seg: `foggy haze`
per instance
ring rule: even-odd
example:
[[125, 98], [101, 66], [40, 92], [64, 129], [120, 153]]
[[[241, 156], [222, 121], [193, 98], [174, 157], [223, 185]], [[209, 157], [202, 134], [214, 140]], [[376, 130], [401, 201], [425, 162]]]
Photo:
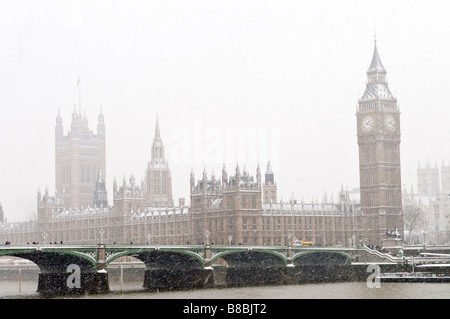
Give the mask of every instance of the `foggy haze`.
[[450, 114], [450, 78], [446, 75], [450, 69], [450, 3], [446, 1], [331, 1], [61, 1], [1, 1], [0, 7], [0, 201], [8, 221], [35, 217], [37, 190], [48, 188], [51, 196], [55, 190], [55, 123], [59, 108], [63, 122], [65, 135], [70, 128], [72, 112], [79, 109], [79, 78], [81, 87], [81, 111], [86, 113], [90, 129], [96, 133], [98, 113], [103, 110], [106, 128], [106, 183], [111, 206], [113, 180], [121, 181], [133, 174], [139, 184], [150, 159], [157, 115], [172, 178], [174, 200], [184, 196], [189, 202], [189, 175], [192, 168], [197, 179], [202, 177], [203, 168], [219, 177], [224, 161], [229, 174], [234, 174], [236, 164], [255, 175], [258, 162], [263, 174], [270, 159], [278, 188], [278, 199], [321, 200], [324, 194], [335, 199], [342, 184], [350, 190], [359, 187], [358, 148], [356, 137], [356, 106], [364, 91], [376, 33], [378, 51], [387, 73], [389, 88], [398, 101], [401, 113], [401, 145], [402, 184], [417, 191], [416, 172], [418, 164], [450, 162], [449, 122]]

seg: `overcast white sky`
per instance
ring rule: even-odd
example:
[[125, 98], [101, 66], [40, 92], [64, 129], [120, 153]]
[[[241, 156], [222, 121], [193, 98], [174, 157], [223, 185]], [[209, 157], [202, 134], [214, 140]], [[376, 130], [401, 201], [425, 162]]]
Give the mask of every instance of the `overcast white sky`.
[[[96, 132], [97, 118], [101, 106], [105, 117], [107, 145], [106, 180], [111, 204], [114, 175], [119, 181], [133, 173], [140, 182], [150, 156], [157, 113], [160, 121], [161, 133], [172, 172], [174, 198], [189, 197], [189, 174], [193, 166], [196, 178], [201, 178], [203, 167], [220, 177], [223, 161], [232, 174], [237, 163], [254, 175], [258, 161], [264, 173], [267, 160], [272, 160], [280, 196], [286, 201], [293, 195], [298, 199], [321, 199], [325, 192], [336, 199], [341, 184], [350, 189], [359, 187], [358, 152], [356, 136], [356, 106], [365, 88], [367, 70], [372, 57], [375, 31], [381, 59], [388, 73], [389, 88], [398, 99], [401, 110], [401, 131], [402, 184], [416, 189], [417, 162], [450, 163], [450, 34], [450, 1], [391, 1], [136, 1], [11, 1], [0, 1], [0, 200], [8, 220], [28, 219], [35, 216], [37, 190], [47, 188], [54, 195], [54, 129], [58, 107], [62, 115], [65, 135], [69, 131], [72, 111], [79, 103], [77, 80], [81, 75], [81, 110], [86, 112], [91, 129]], [[232, 139], [233, 133], [240, 133], [248, 145], [243, 147]]]

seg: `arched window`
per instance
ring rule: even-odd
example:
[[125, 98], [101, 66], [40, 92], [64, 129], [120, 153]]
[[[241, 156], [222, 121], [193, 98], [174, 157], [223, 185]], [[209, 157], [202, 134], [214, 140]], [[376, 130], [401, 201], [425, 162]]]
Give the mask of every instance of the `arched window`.
[[83, 164], [82, 163], [80, 173], [81, 173], [80, 180], [81, 178], [81, 183], [84, 183], [85, 181], [85, 165]]
[[90, 179], [91, 176], [90, 175], [90, 166], [88, 163], [86, 166], [86, 182], [90, 183], [88, 182], [92, 181]]

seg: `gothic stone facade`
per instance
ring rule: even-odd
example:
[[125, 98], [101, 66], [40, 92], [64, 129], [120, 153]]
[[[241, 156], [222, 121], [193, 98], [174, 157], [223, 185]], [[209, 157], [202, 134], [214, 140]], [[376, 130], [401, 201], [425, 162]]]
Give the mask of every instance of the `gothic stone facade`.
[[338, 245], [353, 246], [359, 243], [378, 245], [391, 234], [402, 234], [403, 228], [400, 169], [400, 114], [396, 101], [387, 87], [386, 74], [375, 45], [373, 58], [367, 74], [368, 78], [367, 87], [357, 109], [357, 135], [359, 148], [361, 204], [350, 201], [348, 194], [342, 190], [338, 202], [277, 202], [277, 188], [270, 165], [268, 164], [263, 184], [259, 165], [254, 178], [244, 167], [243, 173], [237, 165], [234, 174], [229, 176], [225, 167], [219, 180], [213, 174], [209, 179], [205, 170], [201, 180], [196, 181], [192, 171], [190, 181], [190, 208], [181, 201], [176, 207], [172, 199], [170, 175], [157, 123], [152, 151], [152, 159], [148, 166], [146, 180], [137, 185], [133, 176], [127, 181], [125, 176], [121, 187], [114, 181], [114, 206], [86, 204], [93, 201], [96, 185], [93, 174], [100, 170], [104, 172], [104, 115], [99, 116], [97, 136], [92, 135], [87, 127], [87, 121], [74, 111], [72, 119], [72, 131], [67, 137], [63, 136], [61, 119], [58, 113], [56, 132], [56, 175], [57, 195], [49, 196], [47, 188], [44, 195], [38, 194], [38, 208], [37, 221], [28, 223], [1, 224], [0, 239], [15, 242], [30, 242], [37, 241], [83, 243], [99, 242], [110, 243], [147, 243], [172, 244], [199, 243], [232, 244], [286, 245], [295, 240], [311, 241], [317, 245]]
[[292, 200], [288, 203], [279, 202], [263, 203], [263, 194], [267, 186], [273, 191], [274, 182], [271, 169], [265, 173], [266, 180], [262, 183], [259, 165], [256, 171], [256, 177], [250, 176], [245, 168], [241, 174], [238, 164], [233, 175], [229, 177], [225, 166], [222, 171], [222, 176], [219, 180], [212, 174], [209, 180], [205, 170], [201, 180], [195, 181], [194, 174], [191, 172], [191, 206], [190, 211], [194, 242], [204, 242], [208, 239], [211, 243], [226, 244], [288, 245], [293, 244], [294, 240], [311, 241], [316, 245], [324, 246], [345, 245], [350, 246], [359, 243], [361, 231], [359, 204], [350, 200], [347, 192], [341, 191], [339, 203], [324, 202], [320, 203], [298, 203]]
[[[265, 187], [258, 167], [256, 177], [250, 176], [246, 170], [241, 173], [237, 165], [235, 175], [229, 176], [224, 168], [220, 181], [213, 175], [209, 179], [205, 171], [201, 180], [195, 181], [193, 172], [191, 176], [191, 207], [184, 205], [184, 201], [180, 200], [179, 205], [170, 207], [143, 207], [130, 205], [101, 207], [87, 207], [75, 209], [66, 209], [57, 196], [49, 196], [48, 191], [39, 200], [39, 205], [46, 208], [48, 218], [26, 223], [15, 223], [1, 226], [0, 238], [15, 243], [39, 242], [54, 243], [83, 243], [102, 242], [108, 244], [120, 243], [185, 244], [211, 243], [216, 244], [235, 244], [284, 245], [293, 244], [294, 240], [312, 241], [315, 245], [328, 246], [340, 245], [351, 246], [358, 244], [364, 231], [361, 227], [360, 211], [358, 203], [350, 200], [348, 193], [341, 190], [338, 203], [325, 202], [299, 203], [294, 201], [262, 204], [262, 194]], [[131, 183], [127, 184], [128, 198], [136, 197], [135, 203], [142, 203], [140, 188]]]

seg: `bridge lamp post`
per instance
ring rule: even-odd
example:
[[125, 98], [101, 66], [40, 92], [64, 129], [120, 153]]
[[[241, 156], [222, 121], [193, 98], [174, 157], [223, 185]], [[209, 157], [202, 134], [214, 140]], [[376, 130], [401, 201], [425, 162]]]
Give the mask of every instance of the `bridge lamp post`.
[[205, 252], [205, 264], [204, 269], [211, 270], [213, 269], [211, 265], [211, 248], [209, 240], [210, 233], [209, 230], [207, 230], [205, 231], [206, 239], [206, 244], [204, 252]]
[[100, 240], [101, 238], [100, 243], [103, 244], [103, 235], [105, 232], [103, 228], [102, 229], [101, 228], [99, 232], [100, 234]]
[[209, 230], [206, 230], [205, 234], [207, 239], [206, 241], [206, 245], [207, 245], [211, 244], [209, 242], [209, 238], [210, 234]]
[[354, 233], [350, 238], [350, 244], [352, 248], [353, 246], [356, 250], [357, 247], [356, 242], [356, 236]]
[[150, 232], [147, 234], [148, 244], [151, 244], [151, 238], [152, 236]]
[[228, 237], [230, 247], [232, 242], [233, 237], [231, 235], [231, 233]]
[[295, 267], [295, 266], [292, 259], [293, 254], [292, 253], [291, 238], [294, 236], [289, 232], [287, 236], [288, 236], [288, 243], [287, 260], [287, 265], [285, 266], [292, 268], [290, 267]]
[[46, 232], [43, 232], [42, 235], [44, 242], [45, 245], [46, 239], [48, 235]]

